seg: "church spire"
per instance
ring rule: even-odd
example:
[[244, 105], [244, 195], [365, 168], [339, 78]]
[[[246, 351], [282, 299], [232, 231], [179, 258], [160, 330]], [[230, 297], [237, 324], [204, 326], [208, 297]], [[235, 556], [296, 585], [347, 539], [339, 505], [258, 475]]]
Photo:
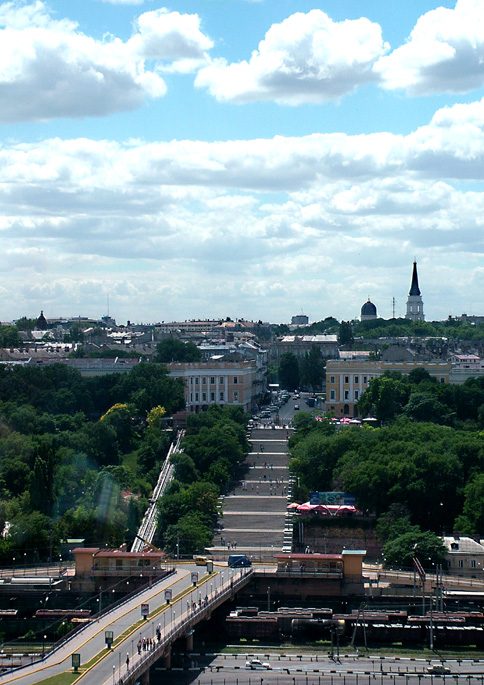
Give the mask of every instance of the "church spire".
[[424, 321], [425, 318], [423, 310], [423, 301], [421, 296], [421, 292], [419, 288], [417, 270], [417, 264], [415, 260], [413, 263], [413, 269], [411, 285], [407, 302], [406, 318], [415, 321]]
[[412, 276], [411, 287], [409, 293], [410, 296], [420, 296], [421, 294], [418, 283], [417, 266], [416, 260], [415, 262], [414, 260], [413, 267], [413, 272]]

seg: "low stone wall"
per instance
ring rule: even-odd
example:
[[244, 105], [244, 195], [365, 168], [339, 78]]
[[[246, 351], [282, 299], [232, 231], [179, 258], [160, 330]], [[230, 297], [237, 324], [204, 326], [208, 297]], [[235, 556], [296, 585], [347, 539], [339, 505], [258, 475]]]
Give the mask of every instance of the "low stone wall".
[[352, 518], [348, 520], [344, 518], [328, 520], [320, 516], [294, 517], [293, 552], [305, 552], [307, 547], [314, 553], [340, 554], [343, 549], [367, 550], [365, 561], [377, 560], [382, 558], [382, 545], [376, 536], [374, 528], [374, 520], [369, 518], [361, 519]]

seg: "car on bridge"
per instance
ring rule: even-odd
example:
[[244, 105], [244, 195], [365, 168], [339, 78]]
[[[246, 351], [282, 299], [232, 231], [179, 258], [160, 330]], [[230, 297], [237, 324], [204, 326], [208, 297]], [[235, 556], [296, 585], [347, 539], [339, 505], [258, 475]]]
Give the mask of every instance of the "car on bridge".
[[257, 659], [251, 659], [250, 661], [246, 661], [246, 669], [251, 670], [272, 670], [270, 663], [266, 662], [262, 662], [261, 660]]

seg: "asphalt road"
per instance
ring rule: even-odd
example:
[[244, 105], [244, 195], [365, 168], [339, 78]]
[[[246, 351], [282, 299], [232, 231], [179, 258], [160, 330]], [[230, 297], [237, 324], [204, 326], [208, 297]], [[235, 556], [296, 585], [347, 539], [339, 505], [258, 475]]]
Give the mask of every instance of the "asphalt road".
[[[257, 685], [269, 683], [311, 685], [318, 683], [341, 685], [378, 685], [378, 683], [409, 685], [441, 685], [448, 683], [465, 682], [471, 685], [482, 684], [484, 680], [484, 663], [476, 661], [448, 661], [444, 664], [451, 668], [451, 674], [446, 676], [435, 676], [427, 672], [429, 661], [417, 659], [366, 657], [342, 657], [340, 661], [333, 661], [324, 655], [294, 654], [290, 656], [273, 654], [243, 655], [217, 655], [204, 657], [195, 654], [185, 658], [183, 662], [178, 659], [179, 669], [168, 671], [160, 669], [153, 672], [149, 685], [188, 685], [192, 683], [203, 685], [222, 683], [233, 685]], [[249, 670], [244, 663], [255, 655], [262, 661], [271, 663], [271, 670]], [[439, 660], [432, 660], [433, 664], [441, 664]]]

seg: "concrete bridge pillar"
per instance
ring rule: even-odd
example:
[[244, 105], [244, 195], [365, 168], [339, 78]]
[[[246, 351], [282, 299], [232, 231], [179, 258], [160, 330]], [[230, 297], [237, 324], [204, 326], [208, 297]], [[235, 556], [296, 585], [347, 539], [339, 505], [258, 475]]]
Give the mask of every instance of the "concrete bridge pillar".
[[149, 672], [149, 668], [148, 670], [144, 672], [140, 678], [140, 681], [141, 685], [149, 685], [150, 679]]
[[192, 629], [186, 636], [186, 651], [188, 652], [192, 652], [194, 648], [194, 632]]
[[171, 649], [170, 647], [166, 653], [165, 652], [164, 659], [164, 665], [166, 669], [171, 669], [171, 660], [172, 652], [171, 654]]

